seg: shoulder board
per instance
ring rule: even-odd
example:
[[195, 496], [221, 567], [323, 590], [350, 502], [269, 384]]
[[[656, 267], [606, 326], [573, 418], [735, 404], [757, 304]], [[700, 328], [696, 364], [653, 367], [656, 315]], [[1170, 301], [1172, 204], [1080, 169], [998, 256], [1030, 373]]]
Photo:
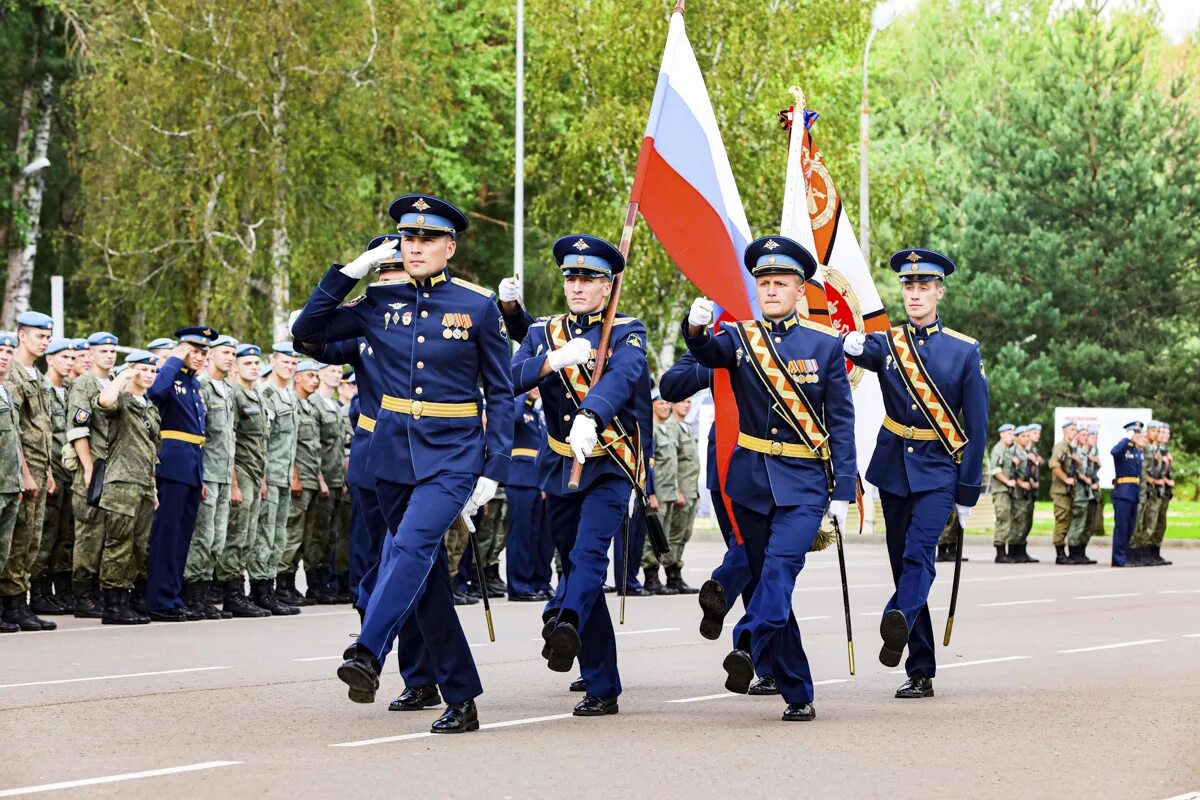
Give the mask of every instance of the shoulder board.
[[489, 297], [494, 293], [491, 290], [479, 285], [462, 279], [457, 277], [452, 277], [451, 280], [452, 283], [475, 292], [484, 296]]
[[343, 303], [341, 307], [346, 308], [353, 307], [357, 305], [367, 298], [365, 294], [360, 294], [360, 295], [344, 303]]
[[798, 318], [799, 325], [810, 330], [825, 334], [834, 338], [840, 338], [838, 333], [828, 326], [813, 322], [810, 320], [802, 318]]
[[548, 320], [544, 319], [540, 319], [530, 324], [530, 329], [537, 328], [544, 328], [547, 324]]
[[640, 322], [636, 317], [628, 316], [624, 317], [618, 317], [614, 319], [614, 327], [634, 322]]
[[945, 334], [973, 345], [978, 344], [977, 340], [947, 327], [943, 327], [941, 331]]

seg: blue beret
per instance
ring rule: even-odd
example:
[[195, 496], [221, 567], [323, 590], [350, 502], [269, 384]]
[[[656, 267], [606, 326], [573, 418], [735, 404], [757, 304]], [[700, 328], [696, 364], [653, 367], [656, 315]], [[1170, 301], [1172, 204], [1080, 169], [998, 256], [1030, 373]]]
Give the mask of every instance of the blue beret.
[[260, 372], [260, 379], [264, 379], [270, 375], [273, 371], [273, 368], [268, 362]]
[[165, 337], [161, 337], [153, 340], [147, 344], [145, 349], [151, 351], [162, 349], [172, 349], [178, 344], [175, 340]]
[[114, 346], [118, 344], [118, 339], [114, 334], [104, 331], [98, 331], [92, 333], [86, 340], [89, 347], [105, 346], [112, 345]]
[[1029, 431], [1039, 431], [1042, 429], [1042, 425], [1037, 423], [1032, 423], [1026, 426]]
[[89, 349], [89, 341], [85, 338], [71, 340], [73, 343], [73, 349], [77, 351], [81, 351]]
[[272, 344], [272, 352], [292, 356], [298, 356], [298, 354], [294, 348], [291, 341], [279, 341]]
[[1015, 426], [1010, 423], [1006, 423], [999, 426], [998, 431], [999, 433], [1003, 433], [1009, 431], [1015, 430]]
[[1128, 430], [1134, 432], [1142, 432], [1143, 428], [1143, 423], [1140, 421], [1132, 421], [1127, 423], [1123, 426], [1125, 430]]
[[26, 327], [47, 330], [53, 330], [53, 318], [43, 313], [34, 311], [25, 311], [17, 316], [16, 323], [18, 327]]
[[1158, 429], [1162, 427], [1162, 423], [1157, 420], [1151, 420], [1147, 423], [1146, 428], [1147, 430], [1154, 429]]
[[60, 352], [69, 350], [74, 351], [75, 347], [74, 341], [70, 339], [60, 338], [54, 338], [50, 343], [46, 350], [45, 355], [49, 356]]
[[1090, 434], [1099, 434], [1099, 426], [1089, 426], [1086, 431]]
[[17, 345], [17, 338], [15, 333], [5, 331], [0, 333], [0, 346], [6, 346], [15, 348]]
[[1079, 427], [1075, 421], [1068, 420], [1063, 423], [1061, 427], [1065, 429], [1069, 427]]
[[1023, 425], [1017, 426], [1014, 430], [1014, 434], [1018, 435], [1029, 432], [1028, 426]]
[[112, 376], [114, 377], [122, 373], [128, 368], [128, 364], [123, 363], [115, 366], [112, 371]]
[[898, 273], [902, 282], [936, 280], [944, 279], [955, 271], [955, 264], [947, 257], [935, 251], [919, 248], [895, 252], [891, 257], [889, 263], [892, 270]]
[[235, 355], [239, 358], [249, 356], [261, 356], [261, 348], [253, 344], [242, 344], [236, 348]]
[[804, 280], [811, 279], [817, 270], [817, 260], [803, 245], [793, 239], [783, 236], [769, 236], [759, 238], [748, 245], [743, 254], [744, 265], [755, 277], [772, 274], [791, 274], [800, 276]]
[[[394, 256], [376, 263], [374, 269], [379, 270], [391, 267], [398, 268], [402, 268], [403, 262], [399, 247], [398, 246]], [[399, 243], [401, 237], [396, 234], [384, 234], [374, 237], [369, 243], [367, 249], [373, 249], [388, 241], [395, 241]]]
[[1170, 430], [1170, 425], [1166, 422], [1160, 422], [1160, 428], [1163, 430]]
[[304, 372], [315, 371], [319, 371], [325, 366], [319, 362], [309, 359], [299, 362], [294, 374], [298, 375]]
[[127, 354], [124, 360], [124, 364], [148, 364], [152, 365], [157, 364], [157, 358], [150, 352], [143, 350], [133, 350]]
[[212, 340], [216, 339], [220, 334], [215, 330], [207, 326], [187, 326], [177, 329], [174, 333], [175, 337], [181, 342], [185, 342], [200, 347], [207, 347], [211, 346]]
[[467, 230], [468, 220], [464, 213], [452, 204], [435, 196], [424, 194], [410, 194], [397, 197], [389, 206], [389, 214], [397, 224], [397, 231], [403, 234], [421, 236], [436, 236], [445, 235], [454, 236]]
[[625, 260], [618, 248], [602, 238], [589, 235], [573, 234], [559, 238], [554, 244], [552, 250], [556, 262], [560, 267], [564, 277], [578, 276], [611, 278], [622, 272], [625, 267]]
[[214, 347], [226, 346], [236, 348], [238, 344], [237, 340], [230, 336], [226, 335], [219, 335], [212, 339], [210, 347]]

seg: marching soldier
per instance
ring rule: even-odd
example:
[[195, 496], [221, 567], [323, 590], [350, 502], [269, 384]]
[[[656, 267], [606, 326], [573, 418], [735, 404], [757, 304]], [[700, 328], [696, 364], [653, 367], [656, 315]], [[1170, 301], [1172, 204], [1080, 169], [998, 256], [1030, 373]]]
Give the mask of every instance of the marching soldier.
[[174, 332], [179, 342], [158, 372], [153, 385], [146, 394], [160, 411], [162, 445], [156, 474], [158, 503], [153, 522], [147, 562], [146, 605], [152, 620], [176, 622], [204, 618], [201, 614], [185, 605], [181, 596], [184, 569], [203, 490], [203, 449], [206, 427], [206, 412], [198, 376], [204, 365], [210, 343], [220, 334], [208, 327], [190, 326]]
[[1168, 423], [1161, 421], [1159, 432], [1159, 450], [1162, 457], [1162, 465], [1160, 490], [1161, 494], [1157, 518], [1153, 523], [1151, 533], [1148, 559], [1152, 565], [1159, 566], [1171, 565], [1171, 561], [1161, 558], [1161, 547], [1165, 534], [1167, 518], [1167, 509], [1174, 494], [1175, 483], [1172, 473], [1173, 458], [1169, 451], [1170, 427]]
[[152, 619], [130, 608], [133, 585], [142, 563], [146, 563], [153, 516], [157, 503], [155, 496], [155, 467], [161, 445], [159, 410], [145, 395], [155, 381], [157, 359], [147, 351], [134, 351], [125, 357], [126, 369], [109, 382], [95, 399], [95, 411], [108, 417], [109, 446], [99, 506], [107, 512], [100, 578], [103, 600], [102, 624], [148, 624]]
[[515, 399], [512, 459], [506, 490], [508, 505], [507, 570], [507, 591], [510, 601], [548, 601], [552, 595], [550, 581], [551, 564], [553, 557], [553, 542], [545, 522], [545, 499], [539, 487], [537, 457], [546, 439], [546, 426], [539, 409], [540, 391], [536, 386]]
[[845, 350], [855, 364], [879, 373], [886, 414], [865, 479], [879, 487], [896, 592], [888, 602], [879, 629], [884, 642], [879, 659], [887, 667], [898, 665], [906, 644], [910, 653], [904, 668], [909, 678], [895, 694], [899, 698], [932, 697], [936, 666], [933, 634], [927, 599], [935, 574], [933, 544], [952, 511], [965, 523], [980, 494], [988, 412], [988, 386], [977, 341], [944, 326], [936, 309], [945, 292], [943, 280], [955, 271], [955, 264], [942, 254], [923, 248], [894, 253], [889, 266], [899, 274], [908, 322], [886, 333], [846, 335]]
[[1072, 514], [1067, 536], [1069, 560], [1065, 563], [1077, 565], [1096, 564], [1095, 560], [1088, 557], [1086, 550], [1094, 525], [1094, 514], [1098, 507], [1101, 488], [1098, 475], [1100, 464], [1096, 447], [1097, 427], [1078, 433], [1074, 454], [1076, 483], [1072, 495]]
[[[383, 391], [380, 413], [367, 455], [367, 467], [376, 479], [376, 492], [393, 539], [386, 547], [352, 656], [337, 669], [354, 702], [374, 702], [382, 660], [397, 630], [414, 617], [433, 659], [447, 710], [431, 727], [432, 733], [459, 733], [479, 729], [475, 699], [483, 689], [453, 604], [442, 537], [460, 513], [468, 517], [490, 500], [507, 474], [511, 451], [513, 398], [506, 331], [493, 292], [449, 275], [448, 263], [457, 250], [456, 236], [467, 229], [467, 217], [451, 204], [430, 195], [403, 195], [388, 210], [397, 223], [407, 280], [369, 287], [366, 296], [338, 305], [374, 264], [392, 257], [398, 246], [391, 239], [344, 266], [334, 265], [316, 288], [291, 328], [296, 339], [316, 345], [362, 337], [378, 361]], [[492, 417], [485, 434], [477, 387], [482, 383]]]
[[1143, 451], [1146, 441], [1143, 425], [1140, 421], [1131, 421], [1123, 427], [1129, 433], [1110, 451], [1114, 460], [1115, 474], [1112, 495], [1114, 518], [1111, 566], [1116, 567], [1137, 566], [1130, 561], [1129, 544], [1136, 525], [1139, 500], [1139, 490], [1143, 461]]
[[45, 352], [51, 340], [52, 318], [39, 312], [27, 311], [17, 316], [17, 347], [5, 386], [16, 409], [21, 435], [23, 500], [19, 507], [7, 563], [0, 575], [0, 599], [3, 603], [2, 620], [19, 625], [23, 631], [55, 630], [56, 623], [42, 619], [30, 610], [27, 597], [32, 569], [39, 549], [48, 489], [55, 488], [50, 466], [52, 431], [50, 389], [34, 364]]
[[1077, 465], [1074, 455], [1077, 432], [1077, 428], [1074, 422], [1065, 422], [1062, 428], [1062, 437], [1053, 447], [1049, 461], [1052, 474], [1051, 498], [1054, 511], [1053, 543], [1056, 551], [1056, 564], [1060, 565], [1072, 563], [1066, 551], [1067, 539], [1073, 508], [1073, 494], [1077, 479]]
[[[289, 590], [283, 599], [292, 605], [307, 606], [317, 604], [316, 588], [325, 578], [323, 558], [327, 558], [324, 532], [317, 536], [314, 530], [317, 520], [316, 504], [319, 497], [328, 497], [329, 490], [321, 473], [322, 451], [320, 413], [315, 403], [321, 364], [312, 360], [303, 360], [296, 368], [293, 381], [297, 402], [296, 448], [290, 483], [291, 503], [287, 519], [286, 545], [279, 561], [277, 582], [286, 584]], [[308, 595], [292, 594], [301, 557], [304, 557]]]
[[[0, 573], [6, 568], [23, 488], [22, 473], [23, 458], [21, 450], [20, 425], [13, 397], [5, 386], [13, 361], [14, 351], [17, 345], [17, 337], [11, 332], [0, 332]], [[0, 633], [14, 633], [23, 629], [19, 623], [6, 621], [0, 614]]]
[[[712, 333], [713, 303], [701, 297], [694, 302], [682, 328], [688, 349], [702, 366], [729, 371], [738, 405], [740, 431], [725, 483], [757, 586], [733, 634], [734, 648], [723, 660], [728, 691], [747, 694], [755, 674], [772, 676], [787, 706], [782, 721], [807, 721], [815, 719], [812, 675], [792, 607], [793, 587], [826, 515], [844, 530], [849, 503], [857, 495], [853, 405], [840, 342], [831, 330], [800, 317], [796, 307], [806, 281], [817, 272], [817, 262], [804, 246], [784, 236], [760, 237], [746, 248], [743, 261], [755, 281], [763, 317]], [[712, 608], [702, 601], [706, 624], [718, 626], [729, 606], [722, 583], [710, 579], [699, 594], [717, 601]]]
[[995, 563], [1011, 563], [1007, 550], [1007, 543], [1011, 528], [1013, 495], [1017, 488], [1009, 453], [1013, 445], [1015, 426], [1010, 423], [1005, 423], [998, 427], [999, 441], [994, 445], [989, 457], [988, 466], [990, 478], [990, 490], [993, 500], [995, 522], [993, 544], [996, 549]]
[[[85, 341], [88, 349], [77, 352], [77, 365], [82, 361], [90, 364], [89, 370], [76, 377], [68, 394], [69, 426], [66, 437], [75, 456], [63, 464], [73, 471], [71, 503], [75, 524], [75, 540], [73, 552], [72, 594], [75, 598], [75, 616], [82, 618], [101, 618], [102, 606], [99, 594], [99, 577], [105, 533], [106, 512], [97, 505], [88, 503], [87, 498], [96, 473], [96, 463], [103, 463], [107, 456], [108, 438], [108, 421], [106, 415], [94, 415], [94, 399], [107, 384], [116, 361], [118, 338], [111, 333], [99, 331], [91, 334]], [[133, 607], [139, 610], [144, 607], [144, 585], [141, 592], [135, 592]]]
[[[650, 507], [658, 513], [670, 542], [671, 519], [676, 509], [678, 460], [675, 440], [669, 427], [672, 414], [672, 403], [662, 398], [656, 389], [657, 396], [652, 396], [654, 453], [653, 468], [653, 482], [654, 492], [651, 496]], [[643, 546], [642, 565], [644, 577], [643, 589], [647, 592], [657, 595], [678, 595], [677, 589], [662, 582], [659, 575], [659, 560], [648, 541]], [[663, 555], [663, 565], [669, 570], [674, 564], [672, 552]]]
[[265, 374], [258, 390], [267, 419], [269, 433], [265, 477], [265, 490], [257, 524], [256, 534], [248, 554], [247, 569], [252, 586], [258, 581], [270, 583], [272, 595], [296, 613], [302, 599], [295, 590], [294, 575], [277, 577], [287, 540], [287, 523], [290, 511], [293, 468], [297, 444], [297, 399], [289, 387], [298, 363], [297, 354], [290, 342], [280, 341], [273, 344], [269, 377]]
[[76, 354], [73, 341], [68, 339], [52, 339], [45, 353], [47, 365], [46, 380], [50, 387], [52, 434], [50, 453], [51, 474], [54, 479], [54, 492], [48, 492], [41, 541], [31, 577], [30, 607], [34, 614], [60, 615], [74, 613], [74, 601], [70, 589], [74, 532], [74, 520], [71, 511], [71, 474], [63, 465], [62, 455], [66, 440], [68, 405], [67, 400]]
[[204, 490], [184, 570], [184, 602], [187, 607], [202, 614], [207, 619], [232, 618], [232, 612], [218, 610], [210, 598], [210, 589], [216, 564], [226, 544], [230, 511], [230, 492], [235, 448], [234, 429], [235, 425], [232, 390], [227, 379], [234, 367], [236, 341], [230, 336], [223, 335], [214, 338], [208, 352], [207, 369], [199, 376], [206, 412], [203, 457]]

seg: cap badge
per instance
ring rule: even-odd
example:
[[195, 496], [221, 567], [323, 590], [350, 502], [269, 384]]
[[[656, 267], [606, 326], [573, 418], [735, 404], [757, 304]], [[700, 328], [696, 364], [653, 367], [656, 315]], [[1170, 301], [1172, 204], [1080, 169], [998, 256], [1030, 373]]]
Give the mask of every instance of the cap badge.
[[418, 225], [420, 225], [424, 224], [425, 219], [423, 215], [418, 215], [416, 221]]
[[766, 250], [772, 251], [781, 246], [771, 238], [763, 246]]
[[585, 260], [584, 256], [580, 255], [581, 256], [577, 256], [577, 264], [581, 265], [585, 264]]
[[431, 206], [422, 198], [418, 198], [417, 202], [414, 202], [412, 207], [422, 212], [429, 209]]
[[910, 252], [910, 255], [906, 259], [914, 264], [920, 260], [920, 257], [915, 252]]
[[574, 243], [573, 247], [578, 250], [581, 251], [588, 249], [588, 244], [581, 238]]
[[775, 265], [776, 263], [776, 257], [772, 256], [771, 255], [768, 259], [768, 265]]

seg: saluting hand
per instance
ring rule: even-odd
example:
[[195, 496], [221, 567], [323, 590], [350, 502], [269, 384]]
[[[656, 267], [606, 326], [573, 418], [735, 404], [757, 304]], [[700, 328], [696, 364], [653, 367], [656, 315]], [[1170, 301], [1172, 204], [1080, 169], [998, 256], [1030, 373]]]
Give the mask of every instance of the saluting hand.
[[365, 276], [375, 264], [392, 257], [398, 248], [399, 241], [395, 239], [390, 239], [374, 248], [366, 251], [339, 270], [345, 275], [356, 280]]

